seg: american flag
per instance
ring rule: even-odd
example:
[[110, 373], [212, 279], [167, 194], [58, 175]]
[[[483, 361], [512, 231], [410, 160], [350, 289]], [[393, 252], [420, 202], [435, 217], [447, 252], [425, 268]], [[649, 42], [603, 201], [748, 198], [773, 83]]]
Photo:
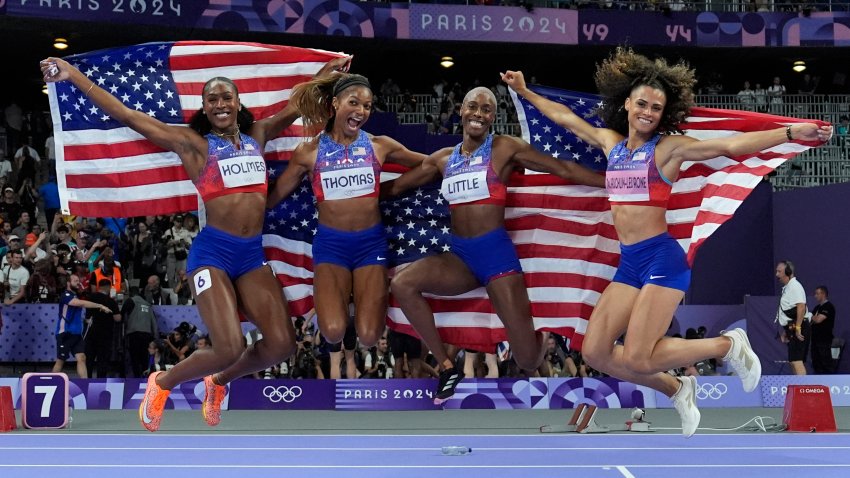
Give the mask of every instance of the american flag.
[[[187, 41], [183, 42], [159, 42], [105, 50], [71, 56], [66, 59], [100, 87], [106, 89], [128, 106], [176, 127], [182, 127], [202, 105], [201, 91], [205, 82], [214, 76], [229, 77], [238, 86], [242, 103], [259, 119], [269, 117], [286, 106], [293, 85], [311, 78], [328, 60], [343, 55], [326, 51], [251, 43]], [[99, 110], [84, 94], [68, 81], [48, 84], [48, 91], [57, 149], [57, 176], [63, 213], [87, 216], [125, 217], [199, 210], [197, 191], [189, 180], [176, 154], [161, 149]], [[298, 122], [266, 145], [266, 156], [270, 161], [285, 160], [304, 135]]]
[[[561, 180], [545, 174], [516, 174], [510, 182], [506, 223], [522, 262], [536, 329], [553, 331], [571, 338], [571, 347], [580, 348], [590, 312], [615, 272], [619, 259], [619, 245], [613, 227], [606, 193], [600, 189], [566, 184]], [[782, 162], [814, 145], [790, 142], [745, 158], [719, 158], [695, 164], [685, 164], [673, 190], [668, 217], [670, 230], [692, 259], [697, 249], [712, 232], [730, 217], [759, 181]], [[266, 249], [291, 301], [293, 312], [300, 314], [312, 307], [312, 269], [309, 244], [317, 223], [310, 186], [306, 181], [294, 197], [270, 212], [265, 239]], [[449, 232], [448, 209], [435, 182], [400, 198], [380, 204], [391, 245], [391, 267], [396, 268], [424, 256], [447, 251]], [[483, 287], [457, 297], [429, 297], [442, 338], [449, 343], [490, 352], [506, 338], [502, 324], [492, 310]], [[564, 160], [571, 160], [600, 171], [606, 168], [604, 153], [590, 147], [568, 131], [544, 117], [526, 101], [514, 96], [525, 140], [542, 151]], [[681, 129], [698, 138], [730, 136], [739, 132], [775, 128], [802, 120], [753, 113], [695, 108]], [[535, 91], [564, 104], [596, 126], [604, 126], [594, 112], [601, 100], [595, 96], [536, 86]], [[407, 333], [415, 333], [391, 296], [389, 326]]]

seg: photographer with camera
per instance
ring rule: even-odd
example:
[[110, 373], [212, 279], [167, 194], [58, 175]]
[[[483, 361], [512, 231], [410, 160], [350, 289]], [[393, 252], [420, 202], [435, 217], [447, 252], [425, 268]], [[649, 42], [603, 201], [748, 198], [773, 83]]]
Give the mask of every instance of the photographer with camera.
[[133, 377], [141, 378], [149, 365], [149, 345], [158, 337], [158, 326], [150, 303], [142, 295], [138, 287], [132, 287], [130, 291], [131, 299], [124, 302], [121, 311], [124, 323], [124, 331]]
[[392, 355], [389, 351], [386, 337], [382, 337], [375, 346], [369, 349], [368, 353], [365, 355], [364, 364], [365, 371], [360, 378], [392, 378], [395, 365], [395, 361]]
[[171, 365], [175, 365], [188, 357], [191, 353], [191, 342], [189, 336], [192, 330], [188, 330], [180, 325], [165, 337], [164, 343], [166, 351], [166, 364]]
[[167, 250], [166, 263], [166, 280], [168, 287], [173, 289], [178, 284], [177, 270], [181, 269], [186, 270], [188, 253], [192, 240], [190, 232], [183, 227], [184, 217], [180, 214], [175, 214], [172, 220], [172, 227], [164, 232], [163, 239], [166, 243]]

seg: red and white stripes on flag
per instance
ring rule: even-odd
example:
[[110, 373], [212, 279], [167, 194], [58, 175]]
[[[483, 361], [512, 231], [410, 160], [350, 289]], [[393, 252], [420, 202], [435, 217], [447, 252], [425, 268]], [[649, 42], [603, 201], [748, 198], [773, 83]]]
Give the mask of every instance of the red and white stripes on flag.
[[[152, 43], [70, 56], [66, 60], [77, 67], [91, 80], [133, 108], [177, 127], [182, 127], [202, 105], [202, 87], [211, 77], [220, 76], [232, 79], [239, 90], [241, 102], [260, 120], [281, 110], [287, 103], [293, 85], [311, 78], [328, 60], [343, 55], [325, 51], [252, 43], [185, 41]], [[68, 82], [49, 83], [49, 95], [57, 153], [57, 175], [63, 214], [124, 217], [191, 211], [199, 209], [199, 199], [176, 154], [157, 147], [132, 130], [109, 117], [92, 104], [83, 93]], [[265, 146], [268, 160], [286, 160], [303, 135], [299, 121]]]
[[[688, 254], [689, 263], [693, 264], [695, 254], [704, 241], [721, 225], [731, 217], [740, 205], [765, 176], [795, 155], [821, 144], [816, 142], [790, 141], [754, 154], [735, 158], [719, 157], [707, 161], [686, 163], [682, 166], [679, 177], [674, 184], [667, 214], [668, 229]], [[774, 129], [797, 123], [810, 122], [822, 125], [829, 124], [822, 121], [805, 120], [744, 111], [701, 108], [691, 109], [691, 115], [679, 126], [685, 134], [700, 140], [730, 137], [741, 133]]]
[[[520, 256], [531, 301], [534, 328], [552, 331], [571, 338], [571, 347], [580, 350], [588, 319], [601, 294], [612, 278], [619, 262], [619, 244], [613, 227], [606, 193], [601, 189], [563, 185], [559, 179], [546, 175], [528, 175], [514, 178], [508, 190], [507, 227]], [[819, 144], [791, 141], [748, 156], [734, 158], [718, 157], [708, 161], [685, 163], [673, 188], [667, 214], [669, 230], [687, 253], [691, 265], [698, 249], [710, 235], [728, 219], [764, 177], [788, 159]], [[506, 339], [504, 328], [487, 301], [484, 289], [480, 288], [461, 297], [429, 297], [443, 340], [457, 345], [491, 351], [498, 342]], [[774, 129], [805, 120], [742, 111], [695, 108], [681, 127], [684, 134], [700, 139], [731, 137], [744, 132]], [[392, 303], [389, 315], [394, 328], [408, 332], [413, 331], [396, 303]], [[525, 122], [523, 131], [525, 139], [535, 145], [535, 129], [544, 125]], [[599, 152], [585, 151], [591, 157]], [[565, 134], [573, 134], [561, 128]]]

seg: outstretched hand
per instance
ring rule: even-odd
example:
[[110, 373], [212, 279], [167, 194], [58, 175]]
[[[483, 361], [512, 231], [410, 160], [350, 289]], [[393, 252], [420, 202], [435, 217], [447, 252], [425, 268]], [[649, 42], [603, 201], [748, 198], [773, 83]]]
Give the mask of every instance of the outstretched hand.
[[353, 56], [348, 56], [335, 58], [327, 62], [319, 71], [315, 76], [317, 78], [322, 78], [327, 77], [338, 72], [344, 72], [348, 71]]
[[521, 90], [526, 88], [526, 85], [523, 73], [520, 71], [515, 71], [507, 70], [506, 72], [500, 73], [502, 81], [503, 81], [509, 86], [516, 91]]
[[48, 57], [40, 62], [40, 66], [42, 73], [45, 82], [56, 82], [66, 80], [70, 77], [70, 73], [71, 65], [64, 60], [54, 57]]
[[827, 142], [833, 136], [833, 125], [819, 126], [812, 123], [800, 123], [791, 125], [791, 135], [794, 140]]

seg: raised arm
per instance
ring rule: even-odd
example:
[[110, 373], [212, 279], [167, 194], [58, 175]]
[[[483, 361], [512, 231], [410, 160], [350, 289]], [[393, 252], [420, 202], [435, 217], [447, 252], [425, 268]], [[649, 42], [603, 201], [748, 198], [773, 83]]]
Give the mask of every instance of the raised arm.
[[417, 152], [411, 151], [397, 141], [387, 136], [378, 136], [372, 138], [373, 144], [378, 150], [379, 157], [383, 157], [383, 162], [388, 162], [402, 165], [411, 168], [415, 167], [422, 163], [425, 159], [426, 155]]
[[669, 154], [665, 155], [668, 159], [662, 166], [664, 174], [669, 178], [675, 178], [683, 162], [688, 161], [703, 161], [720, 156], [733, 157], [754, 153], [793, 140], [827, 142], [832, 135], [833, 129], [832, 125], [824, 126], [819, 126], [813, 123], [796, 123], [789, 126], [770, 130], [745, 133], [728, 138], [721, 138], [700, 141], [689, 137], [681, 136], [673, 136], [665, 139], [659, 146], [663, 149], [669, 149]]
[[[280, 111], [271, 117], [265, 118], [254, 123], [251, 128], [250, 135], [261, 145], [277, 137], [283, 130], [291, 125], [300, 115], [296, 108], [287, 101], [287, 105]], [[343, 56], [331, 60], [326, 63], [314, 77], [323, 77], [335, 74], [340, 71], [345, 71], [351, 60], [351, 56]]]
[[568, 107], [545, 98], [527, 88], [522, 71], [509, 71], [501, 74], [502, 80], [518, 94], [527, 100], [544, 115], [559, 125], [569, 130], [582, 140], [594, 147], [600, 149], [607, 154], [623, 137], [611, 129], [603, 128], [598, 128], [592, 125], [576, 114]]
[[302, 177], [309, 171], [309, 164], [311, 164], [311, 159], [316, 155], [317, 145], [313, 142], [306, 142], [298, 145], [294, 151], [286, 168], [276, 182], [273, 189], [269, 191], [267, 199], [266, 207], [270, 209], [274, 207], [281, 201], [287, 197], [300, 185]]
[[524, 141], [514, 137], [500, 136], [500, 142], [506, 142], [513, 150], [512, 161], [525, 168], [533, 170], [552, 174], [577, 184], [599, 187], [605, 187], [605, 176], [591, 170], [572, 161], [560, 160], [540, 152]]
[[445, 157], [451, 152], [452, 148], [445, 148], [425, 158], [419, 166], [411, 169], [395, 179], [381, 184], [380, 193], [381, 199], [396, 196], [406, 191], [428, 183], [433, 180], [442, 173], [440, 165], [441, 158]]
[[[186, 167], [189, 160], [205, 161], [207, 152], [206, 140], [188, 128], [170, 126], [140, 111], [133, 110], [127, 107], [118, 99], [86, 77], [76, 68], [60, 58], [51, 57], [41, 61], [41, 68], [45, 82], [55, 82], [68, 80], [86, 96], [93, 103], [111, 117], [137, 132], [160, 147], [177, 153]], [[54, 63], [58, 69], [58, 74], [51, 75], [51, 68]]]

